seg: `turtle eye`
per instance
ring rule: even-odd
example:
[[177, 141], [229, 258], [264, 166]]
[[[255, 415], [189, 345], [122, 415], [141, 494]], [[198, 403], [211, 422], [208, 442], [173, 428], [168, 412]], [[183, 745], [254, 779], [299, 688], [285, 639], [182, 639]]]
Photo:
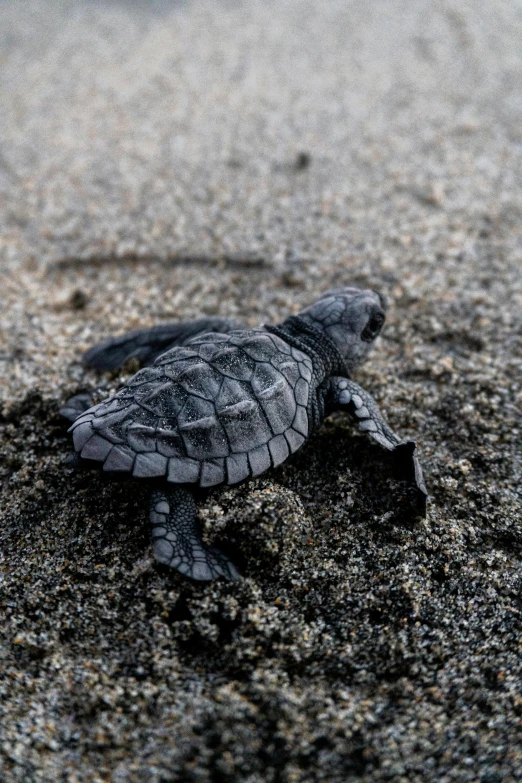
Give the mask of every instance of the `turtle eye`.
[[364, 329], [361, 334], [361, 341], [370, 342], [375, 339], [381, 330], [385, 320], [385, 314], [379, 310], [372, 313]]

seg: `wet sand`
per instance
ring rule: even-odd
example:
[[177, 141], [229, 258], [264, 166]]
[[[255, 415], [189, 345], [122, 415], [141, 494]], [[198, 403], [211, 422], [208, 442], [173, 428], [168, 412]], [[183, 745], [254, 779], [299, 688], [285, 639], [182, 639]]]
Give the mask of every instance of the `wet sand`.
[[[406, 781], [516, 783], [522, 768], [521, 628], [522, 178], [522, 5], [498, 0], [479, 13], [472, 2], [328, 2], [26, 2], [9, 1], [0, 7], [0, 375], [0, 555], [0, 779], [6, 783], [164, 783], [171, 781], [266, 783]], [[354, 379], [373, 393], [397, 433], [418, 441], [431, 498], [427, 520], [414, 520], [408, 488], [393, 477], [387, 458], [340, 414], [329, 418], [300, 453], [277, 470], [234, 490], [212, 493], [201, 507], [206, 537], [230, 551], [245, 577], [241, 583], [192, 584], [152, 562], [145, 487], [136, 483], [109, 483], [97, 474], [65, 472], [70, 439], [56, 410], [73, 393], [91, 390], [99, 399], [117, 389], [129, 372], [99, 375], [82, 367], [81, 353], [97, 341], [131, 328], [218, 312], [252, 325], [281, 320], [331, 287], [346, 283], [379, 289], [390, 299], [388, 322], [371, 358]]]

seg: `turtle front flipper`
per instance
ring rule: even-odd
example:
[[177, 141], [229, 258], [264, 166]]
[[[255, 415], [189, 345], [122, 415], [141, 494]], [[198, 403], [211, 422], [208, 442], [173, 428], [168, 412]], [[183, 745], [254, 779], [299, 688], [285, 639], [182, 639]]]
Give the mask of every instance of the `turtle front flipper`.
[[424, 482], [422, 470], [416, 454], [416, 444], [412, 441], [404, 442], [394, 433], [385, 420], [380, 411], [376, 402], [369, 393], [349, 379], [335, 376], [331, 380], [327, 403], [327, 411], [346, 410], [358, 421], [359, 428], [387, 450], [393, 452], [396, 469], [400, 477], [413, 483], [417, 487], [419, 512], [425, 517], [427, 508], [427, 490]]
[[227, 334], [234, 330], [241, 329], [242, 325], [232, 319], [217, 317], [204, 317], [198, 319], [171, 324], [158, 325], [150, 328], [131, 331], [117, 337], [111, 338], [88, 350], [83, 356], [83, 360], [86, 365], [95, 369], [105, 371], [111, 371], [119, 368], [130, 359], [137, 359], [141, 366], [151, 365], [157, 358], [168, 350], [176, 346], [182, 346], [195, 337], [210, 332]]
[[173, 489], [155, 490], [151, 493], [150, 510], [154, 554], [157, 561], [176, 569], [183, 575], [198, 581], [209, 581], [221, 576], [236, 582], [241, 577], [233, 564], [219, 549], [208, 547], [202, 540], [200, 527], [197, 517], [197, 507], [193, 493], [185, 487], [177, 487]]

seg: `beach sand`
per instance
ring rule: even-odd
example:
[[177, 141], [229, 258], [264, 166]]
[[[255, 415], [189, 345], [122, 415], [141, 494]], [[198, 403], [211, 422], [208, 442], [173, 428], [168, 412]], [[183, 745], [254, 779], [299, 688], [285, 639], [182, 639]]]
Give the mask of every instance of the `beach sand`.
[[[521, 624], [522, 182], [522, 3], [496, 0], [486, 5], [425, 0], [194, 2], [6, 2], [0, 6], [0, 451], [0, 608], [0, 779], [5, 783], [211, 783], [374, 783], [382, 781], [516, 783], [522, 768]], [[408, 488], [393, 477], [388, 460], [339, 413], [326, 421], [302, 451], [280, 468], [239, 488], [211, 494], [200, 509], [207, 540], [224, 544], [245, 576], [240, 583], [193, 584], [152, 562], [145, 487], [137, 483], [110, 483], [95, 473], [69, 474], [63, 466], [72, 444], [57, 410], [74, 393], [91, 390], [98, 400], [116, 390], [131, 371], [102, 376], [81, 366], [81, 353], [99, 340], [133, 328], [218, 312], [252, 325], [278, 321], [314, 300], [323, 290], [345, 284], [376, 288], [390, 299], [387, 325], [369, 361], [354, 378], [373, 394], [396, 432], [418, 442], [431, 499], [426, 521], [413, 518]]]

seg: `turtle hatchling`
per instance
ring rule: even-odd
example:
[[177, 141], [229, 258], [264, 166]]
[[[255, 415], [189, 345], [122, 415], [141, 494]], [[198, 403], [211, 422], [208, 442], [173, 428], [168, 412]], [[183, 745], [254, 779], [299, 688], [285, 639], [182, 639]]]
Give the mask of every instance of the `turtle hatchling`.
[[71, 421], [76, 467], [98, 467], [110, 474], [128, 475], [151, 483], [150, 516], [155, 558], [194, 580], [210, 580], [220, 576], [234, 580], [240, 577], [235, 566], [222, 552], [203, 543], [196, 504], [199, 489], [237, 484], [279, 465], [301, 448], [327, 415], [341, 409], [355, 417], [360, 429], [385, 449], [393, 452], [404, 476], [416, 486], [420, 514], [425, 515], [427, 494], [413, 441], [404, 442], [389, 428], [371, 395], [351, 380], [352, 373], [366, 358], [385, 322], [386, 299], [375, 291], [344, 287], [326, 292], [316, 302], [279, 324], [247, 329], [233, 320], [212, 317], [136, 331], [107, 341], [85, 353], [85, 364], [100, 370], [115, 370], [133, 356], [144, 365], [115, 395], [86, 410], [86, 394], [73, 397], [60, 412]]

